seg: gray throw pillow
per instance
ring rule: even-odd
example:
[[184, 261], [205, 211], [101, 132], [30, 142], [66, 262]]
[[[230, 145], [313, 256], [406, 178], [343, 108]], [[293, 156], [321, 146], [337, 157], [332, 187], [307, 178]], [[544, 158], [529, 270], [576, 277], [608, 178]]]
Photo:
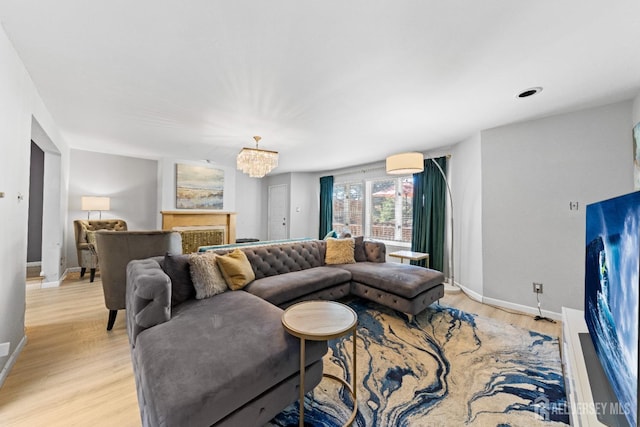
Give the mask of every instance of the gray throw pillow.
[[227, 283], [218, 266], [217, 261], [218, 255], [212, 252], [206, 252], [202, 254], [194, 253], [189, 255], [191, 278], [196, 291], [196, 299], [204, 299], [226, 291], [228, 288]]
[[363, 236], [358, 236], [354, 238], [355, 242], [354, 253], [354, 257], [356, 262], [363, 262], [367, 261], [366, 253], [365, 253]]
[[163, 265], [164, 270], [171, 280], [171, 307], [175, 306], [195, 297], [195, 289], [190, 274], [190, 268], [188, 255], [174, 255], [167, 253], [164, 258]]

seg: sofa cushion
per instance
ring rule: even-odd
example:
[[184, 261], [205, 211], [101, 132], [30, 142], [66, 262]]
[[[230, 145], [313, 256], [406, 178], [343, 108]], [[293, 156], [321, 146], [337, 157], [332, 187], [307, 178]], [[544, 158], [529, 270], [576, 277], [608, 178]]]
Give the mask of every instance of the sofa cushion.
[[175, 255], [167, 253], [162, 262], [162, 268], [171, 280], [171, 305], [174, 306], [195, 297], [196, 293], [191, 277], [189, 259], [188, 255]]
[[309, 269], [262, 278], [255, 281], [244, 288], [248, 292], [253, 294], [275, 305], [279, 305], [326, 288], [350, 281], [352, 275], [347, 271], [342, 269], [329, 267], [317, 267]]
[[352, 275], [352, 282], [357, 282], [395, 294], [407, 298], [412, 298], [423, 292], [444, 282], [444, 276], [441, 272], [407, 264], [395, 263], [387, 263], [365, 262], [364, 263], [348, 264], [337, 266], [341, 269], [349, 270]]
[[196, 299], [202, 299], [210, 297], [223, 292], [228, 289], [227, 283], [220, 270], [217, 264], [218, 255], [209, 252], [201, 254], [197, 253], [193, 253], [189, 255], [190, 273], [196, 293]]
[[233, 290], [240, 290], [255, 279], [255, 274], [244, 252], [239, 249], [235, 249], [235, 250], [225, 255], [217, 256], [217, 262], [221, 272], [229, 288]]
[[326, 248], [325, 263], [328, 265], [342, 264], [355, 263], [354, 252], [355, 243], [353, 238], [338, 239], [330, 238], [326, 240]]
[[[159, 425], [212, 425], [262, 393], [299, 371], [299, 340], [286, 332], [281, 323], [282, 310], [275, 306], [246, 292], [227, 292], [207, 299], [188, 301], [176, 307], [170, 321], [145, 330], [138, 335], [133, 355], [151, 419]], [[307, 341], [306, 346], [306, 366], [310, 365], [323, 357], [328, 348], [325, 341]]]

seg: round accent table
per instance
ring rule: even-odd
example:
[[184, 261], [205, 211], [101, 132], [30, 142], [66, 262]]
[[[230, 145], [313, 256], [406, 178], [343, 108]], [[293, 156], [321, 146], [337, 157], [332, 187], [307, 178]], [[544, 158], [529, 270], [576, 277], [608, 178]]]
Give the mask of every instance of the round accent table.
[[323, 376], [339, 381], [348, 389], [353, 399], [354, 407], [351, 415], [345, 425], [350, 425], [355, 419], [357, 412], [356, 383], [356, 329], [358, 318], [354, 310], [343, 304], [332, 301], [305, 301], [293, 305], [286, 309], [282, 317], [282, 323], [286, 331], [294, 336], [300, 338], [300, 369], [299, 426], [304, 427], [304, 399], [305, 389], [304, 385], [305, 369], [305, 340], [324, 341], [334, 339], [352, 333], [353, 342], [352, 363], [352, 385], [344, 379], [324, 372]]

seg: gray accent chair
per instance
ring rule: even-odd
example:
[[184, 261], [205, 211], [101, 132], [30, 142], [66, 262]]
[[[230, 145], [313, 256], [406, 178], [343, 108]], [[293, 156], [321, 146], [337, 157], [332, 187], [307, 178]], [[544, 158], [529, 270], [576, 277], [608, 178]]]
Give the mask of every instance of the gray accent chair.
[[119, 232], [107, 231], [99, 231], [95, 233], [97, 250], [100, 258], [102, 283], [106, 308], [110, 311], [106, 330], [111, 330], [116, 319], [117, 311], [126, 308], [126, 268], [129, 261], [164, 255], [168, 252], [172, 254], [182, 254], [182, 243], [180, 233], [172, 231], [123, 231]]
[[98, 266], [98, 258], [95, 246], [95, 233], [100, 230], [121, 231], [127, 231], [127, 225], [125, 221], [120, 219], [109, 219], [105, 220], [74, 220], [74, 227], [75, 239], [77, 254], [78, 264], [81, 268], [80, 278], [83, 278], [87, 268], [90, 268], [90, 282], [94, 281], [96, 269]]

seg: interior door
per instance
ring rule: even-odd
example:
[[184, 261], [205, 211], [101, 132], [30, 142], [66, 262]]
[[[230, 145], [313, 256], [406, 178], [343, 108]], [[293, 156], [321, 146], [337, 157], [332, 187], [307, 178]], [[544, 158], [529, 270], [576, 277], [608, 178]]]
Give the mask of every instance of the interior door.
[[268, 186], [268, 240], [273, 240], [288, 239], [288, 205], [287, 201], [288, 193], [288, 185], [286, 184]]

